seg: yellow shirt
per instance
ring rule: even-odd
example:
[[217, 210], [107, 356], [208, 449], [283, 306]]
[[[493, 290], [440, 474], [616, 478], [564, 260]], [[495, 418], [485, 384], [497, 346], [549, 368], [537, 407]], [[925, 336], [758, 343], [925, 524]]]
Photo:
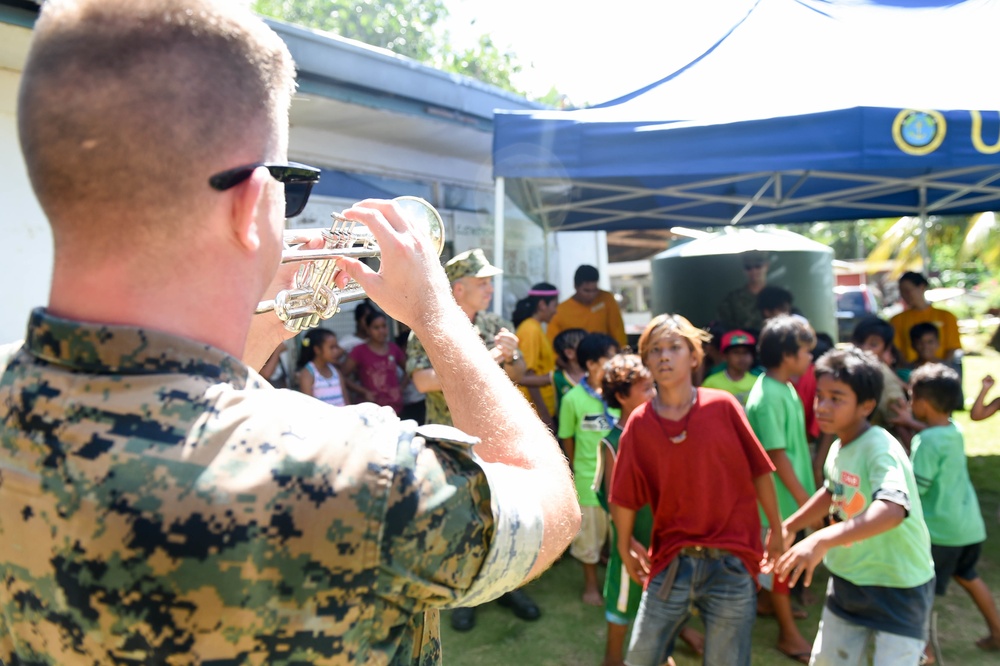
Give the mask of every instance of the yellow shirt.
[[592, 333], [604, 333], [614, 338], [622, 348], [628, 343], [620, 309], [613, 295], [609, 292], [601, 290], [595, 300], [589, 305], [584, 305], [572, 297], [559, 304], [556, 313], [547, 328], [548, 340], [553, 341], [560, 331], [573, 328], [580, 328]]
[[890, 322], [895, 330], [895, 344], [902, 354], [905, 361], [910, 364], [917, 359], [917, 354], [911, 344], [909, 332], [912, 327], [919, 323], [929, 322], [934, 324], [938, 330], [940, 341], [940, 346], [938, 352], [938, 358], [943, 360], [953, 351], [961, 349], [961, 344], [956, 317], [949, 312], [932, 307], [921, 309], [908, 309], [893, 317]]
[[[527, 369], [540, 376], [546, 376], [553, 372], [556, 366], [556, 358], [552, 347], [542, 328], [541, 323], [532, 317], [528, 317], [517, 327], [516, 334], [519, 339], [519, 349], [524, 359]], [[551, 417], [555, 417], [555, 390], [553, 384], [537, 387]], [[521, 390], [529, 402], [533, 403], [528, 387], [521, 386]]]

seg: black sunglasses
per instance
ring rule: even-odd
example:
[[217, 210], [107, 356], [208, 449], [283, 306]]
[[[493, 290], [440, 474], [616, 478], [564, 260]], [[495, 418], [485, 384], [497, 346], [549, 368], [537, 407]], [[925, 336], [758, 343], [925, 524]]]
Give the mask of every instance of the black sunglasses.
[[235, 186], [249, 178], [257, 167], [266, 167], [273, 178], [284, 184], [285, 204], [285, 218], [290, 218], [298, 215], [304, 210], [313, 186], [320, 178], [320, 169], [300, 163], [290, 162], [286, 164], [266, 163], [258, 163], [241, 166], [210, 176], [209, 185], [218, 191], [224, 191]]

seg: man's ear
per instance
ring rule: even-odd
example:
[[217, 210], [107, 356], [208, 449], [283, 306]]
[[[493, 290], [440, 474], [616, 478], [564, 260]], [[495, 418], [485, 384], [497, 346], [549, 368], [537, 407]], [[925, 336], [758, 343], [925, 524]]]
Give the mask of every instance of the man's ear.
[[251, 252], [257, 251], [261, 244], [262, 233], [259, 225], [258, 210], [260, 206], [265, 204], [264, 199], [265, 187], [270, 176], [267, 170], [263, 166], [255, 169], [251, 177], [232, 188], [232, 203], [230, 217], [230, 225], [233, 236], [239, 246]]

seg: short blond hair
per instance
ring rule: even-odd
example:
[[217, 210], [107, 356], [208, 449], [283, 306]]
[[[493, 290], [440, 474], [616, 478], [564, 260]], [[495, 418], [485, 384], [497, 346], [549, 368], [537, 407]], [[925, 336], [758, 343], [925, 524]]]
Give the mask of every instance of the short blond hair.
[[639, 353], [644, 363], [648, 363], [648, 357], [652, 344], [663, 335], [670, 333], [675, 333], [686, 340], [696, 361], [700, 364], [704, 357], [703, 343], [711, 340], [711, 336], [708, 332], [696, 327], [684, 317], [676, 314], [663, 314], [656, 317], [649, 322], [640, 336], [638, 343]]
[[58, 237], [61, 227], [77, 232], [81, 223], [100, 229], [102, 216], [132, 217], [139, 226], [147, 219], [175, 219], [178, 213], [191, 215], [191, 202], [210, 195], [207, 180], [212, 173], [239, 165], [230, 163], [235, 154], [252, 153], [263, 160], [287, 130], [288, 110], [294, 85], [294, 66], [286, 45], [265, 24], [237, 2], [201, 0], [49, 0], [43, 4], [22, 78], [18, 103], [18, 121], [21, 146], [33, 188]]

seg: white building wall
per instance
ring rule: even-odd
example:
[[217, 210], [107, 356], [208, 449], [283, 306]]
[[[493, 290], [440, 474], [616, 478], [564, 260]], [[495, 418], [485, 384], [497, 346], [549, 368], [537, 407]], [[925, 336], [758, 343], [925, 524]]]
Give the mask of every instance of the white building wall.
[[15, 114], [17, 91], [20, 79], [19, 73], [6, 69], [0, 69], [0, 175], [0, 200], [3, 206], [0, 240], [0, 278], [3, 284], [0, 295], [0, 343], [7, 342], [23, 338], [28, 314], [31, 309], [47, 303], [52, 265], [52, 245], [49, 227], [31, 189], [19, 146]]
[[560, 299], [564, 300], [574, 293], [574, 275], [578, 267], [583, 264], [588, 264], [597, 268], [600, 274], [599, 285], [601, 289], [610, 291], [611, 283], [608, 268], [608, 256], [606, 232], [561, 232], [554, 234], [555, 243], [558, 253], [558, 263], [550, 272], [550, 281], [560, 289]]

